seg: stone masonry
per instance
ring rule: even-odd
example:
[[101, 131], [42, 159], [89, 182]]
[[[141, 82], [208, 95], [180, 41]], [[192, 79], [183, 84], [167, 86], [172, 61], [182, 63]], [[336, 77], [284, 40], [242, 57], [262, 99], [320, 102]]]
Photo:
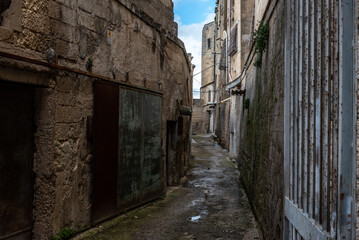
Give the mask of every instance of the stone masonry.
[[[91, 226], [92, 152], [91, 120], [93, 113], [93, 83], [95, 79], [91, 75], [98, 75], [110, 81], [146, 90], [163, 92], [162, 123], [162, 164], [166, 167], [166, 120], [178, 121], [180, 114], [179, 105], [192, 107], [192, 81], [191, 77], [192, 67], [183, 44], [176, 36], [177, 30], [176, 25], [173, 21], [173, 4], [171, 0], [151, 1], [105, 0], [78, 1], [62, 0], [10, 0], [0, 4], [0, 41], [0, 51], [45, 63], [50, 62], [76, 71], [65, 71], [23, 61], [0, 57], [0, 80], [32, 85], [36, 88], [35, 95], [35, 119], [36, 131], [34, 135], [35, 148], [34, 159], [34, 169], [35, 179], [33, 208], [33, 239], [48, 239], [66, 225], [76, 230]], [[183, 116], [183, 133], [179, 138], [179, 176], [183, 176], [188, 165], [190, 146], [190, 117]], [[166, 187], [166, 168], [162, 175], [164, 192]], [[83, 71], [89, 75], [79, 73]]]

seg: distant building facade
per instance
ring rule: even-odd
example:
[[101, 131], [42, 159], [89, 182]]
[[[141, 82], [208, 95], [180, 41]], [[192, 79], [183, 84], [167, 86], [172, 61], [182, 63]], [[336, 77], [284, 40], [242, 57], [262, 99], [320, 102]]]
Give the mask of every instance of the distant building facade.
[[216, 72], [215, 71], [216, 48], [215, 41], [215, 22], [212, 22], [205, 25], [202, 30], [202, 67], [201, 72], [202, 76], [201, 81], [200, 96], [204, 103], [203, 110], [205, 113], [204, 125], [207, 133], [211, 133], [214, 132], [214, 101], [216, 88], [215, 85]]

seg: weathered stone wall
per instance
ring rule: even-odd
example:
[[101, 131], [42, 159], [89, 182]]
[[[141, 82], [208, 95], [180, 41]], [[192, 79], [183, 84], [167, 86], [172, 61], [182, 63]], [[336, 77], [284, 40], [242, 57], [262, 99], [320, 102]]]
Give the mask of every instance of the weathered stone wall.
[[34, 171], [36, 175], [35, 183], [34, 208], [34, 239], [46, 239], [48, 235], [53, 233], [65, 225], [78, 229], [89, 226], [91, 210], [91, 164], [92, 160], [91, 147], [87, 133], [88, 125], [88, 117], [92, 115], [93, 96], [92, 91], [92, 82], [86, 77], [79, 77], [72, 74], [61, 74], [55, 77], [56, 85], [51, 88], [38, 88], [36, 94], [35, 115], [36, 123], [35, 144], [36, 148], [34, 160]]
[[231, 104], [230, 100], [227, 100], [227, 101], [217, 104], [216, 119], [217, 127], [215, 133], [216, 136], [218, 141], [221, 146], [227, 149], [229, 149], [230, 132], [229, 119]]
[[200, 99], [195, 99], [193, 100], [192, 126], [192, 134], [197, 135], [206, 134], [208, 129], [208, 126], [205, 124], [208, 123], [208, 114], [205, 114], [203, 104], [204, 106], [204, 100]]
[[283, 3], [279, 1], [274, 11], [269, 20], [270, 28], [270, 35], [267, 50], [263, 56], [263, 62], [261, 68], [254, 67], [252, 62], [248, 69], [245, 84], [246, 93], [245, 98], [249, 98], [249, 109], [244, 109], [244, 116], [241, 122], [241, 132], [239, 166], [241, 171], [241, 175], [253, 208], [264, 235], [265, 239], [280, 239], [282, 234], [283, 194], [283, 154], [284, 114], [284, 36], [285, 13]]
[[[57, 57], [55, 64], [99, 75], [117, 82], [139, 87], [145, 89], [163, 92], [162, 139], [162, 165], [165, 166], [166, 152], [166, 122], [170, 120], [177, 121], [180, 116], [179, 105], [192, 106], [192, 91], [191, 66], [182, 42], [174, 34], [172, 1], [166, 0], [159, 1], [93, 0], [88, 1], [50, 0], [12, 0], [8, 9], [0, 13], [4, 18], [0, 27], [0, 50], [9, 53], [46, 62], [51, 54], [48, 49], [52, 48]], [[77, 229], [90, 225], [91, 205], [91, 192], [92, 142], [88, 135], [88, 119], [93, 115], [93, 93], [92, 84], [95, 78], [20, 62], [0, 57], [1, 80], [20, 82], [37, 86], [35, 122], [36, 122], [34, 169], [35, 174], [34, 213], [34, 225], [33, 229], [34, 239], [49, 239], [51, 235], [57, 233], [61, 227], [67, 226]], [[178, 139], [178, 157], [176, 161], [178, 174], [182, 177], [188, 167], [190, 148], [190, 132], [191, 124], [190, 117], [183, 116], [183, 133]], [[166, 186], [166, 169], [163, 169], [163, 190]]]

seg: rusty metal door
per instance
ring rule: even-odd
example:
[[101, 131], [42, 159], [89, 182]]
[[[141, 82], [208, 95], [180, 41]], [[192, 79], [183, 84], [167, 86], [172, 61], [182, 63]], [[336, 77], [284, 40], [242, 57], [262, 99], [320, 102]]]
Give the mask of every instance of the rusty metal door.
[[285, 196], [284, 200], [285, 212], [284, 239], [355, 239], [356, 205], [355, 187], [356, 183], [356, 138], [355, 134], [356, 116], [356, 93], [357, 85], [356, 80], [355, 45], [357, 41], [356, 32], [356, 1], [348, 0], [305, 0], [301, 1], [291, 0], [286, 1], [287, 17], [285, 56], [285, 153], [285, 180]]
[[7, 85], [1, 84], [0, 87], [0, 239], [18, 239], [20, 240], [31, 239], [32, 222], [33, 180], [32, 168], [33, 156], [33, 91], [30, 87]]
[[93, 118], [94, 128], [94, 154], [93, 177], [93, 195], [92, 218], [93, 223], [99, 222], [116, 215], [117, 213], [117, 193], [118, 143], [119, 96], [119, 89], [118, 85], [97, 81], [94, 85], [94, 114]]
[[139, 205], [154, 198], [159, 196], [162, 192], [162, 181], [161, 176], [162, 172], [161, 145], [162, 97], [144, 92], [120, 88], [120, 95], [119, 132], [119, 161], [118, 172], [118, 207], [120, 211]]

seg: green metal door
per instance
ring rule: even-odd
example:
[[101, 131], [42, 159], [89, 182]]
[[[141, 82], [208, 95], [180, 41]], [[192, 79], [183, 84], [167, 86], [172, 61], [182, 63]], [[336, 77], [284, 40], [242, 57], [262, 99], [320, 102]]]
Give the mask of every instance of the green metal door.
[[151, 94], [144, 92], [125, 89], [120, 89], [119, 126], [118, 183], [118, 206], [120, 211], [142, 204], [162, 194], [162, 180], [161, 175], [163, 170], [161, 155], [161, 133], [162, 99], [160, 96]]

